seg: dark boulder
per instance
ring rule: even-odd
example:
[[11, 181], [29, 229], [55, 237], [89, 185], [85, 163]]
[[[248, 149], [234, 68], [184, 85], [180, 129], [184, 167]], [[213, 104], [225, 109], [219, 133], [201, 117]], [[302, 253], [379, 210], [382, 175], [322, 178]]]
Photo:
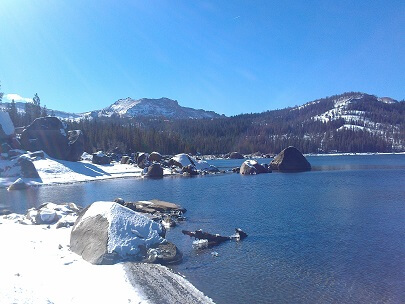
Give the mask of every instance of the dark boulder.
[[17, 162], [21, 167], [21, 175], [26, 178], [39, 178], [39, 175], [33, 163], [28, 157], [22, 156], [18, 158]]
[[299, 150], [294, 147], [290, 146], [279, 153], [270, 163], [270, 169], [285, 172], [298, 172], [307, 171], [311, 170], [311, 165]]
[[159, 263], [163, 265], [179, 263], [182, 259], [183, 255], [181, 252], [173, 243], [169, 242], [165, 242], [165, 243], [153, 246], [153, 248], [150, 248], [147, 252], [147, 257], [146, 262], [155, 263]]
[[128, 163], [130, 159], [129, 156], [122, 156], [120, 163], [123, 164], [127, 164]]
[[111, 160], [108, 156], [101, 152], [97, 152], [92, 155], [92, 162], [93, 164], [104, 165], [110, 164]]
[[146, 174], [147, 177], [155, 178], [159, 178], [163, 177], [163, 169], [159, 163], [152, 163], [148, 168], [148, 170]]
[[137, 159], [137, 164], [139, 168], [143, 169], [149, 165], [148, 156], [148, 154], [146, 153], [139, 153]]
[[81, 155], [83, 154], [84, 150], [84, 136], [82, 131], [80, 130], [73, 130], [68, 132], [68, 142], [69, 152], [67, 156], [67, 160], [73, 161], [77, 161], [81, 160]]
[[162, 155], [160, 153], [156, 152], [152, 152], [149, 156], [149, 158], [148, 156], [149, 161], [154, 162], [160, 162], [162, 159]]
[[22, 147], [26, 150], [32, 151], [43, 150], [50, 156], [59, 159], [67, 159], [69, 152], [69, 143], [65, 126], [57, 117], [43, 117], [35, 119], [33, 123], [24, 129], [20, 138]]
[[195, 167], [191, 165], [187, 165], [182, 168], [182, 172], [185, 173], [192, 175], [198, 175], [198, 173]]
[[229, 156], [230, 159], [243, 159], [244, 157], [241, 153], [237, 152], [231, 152]]

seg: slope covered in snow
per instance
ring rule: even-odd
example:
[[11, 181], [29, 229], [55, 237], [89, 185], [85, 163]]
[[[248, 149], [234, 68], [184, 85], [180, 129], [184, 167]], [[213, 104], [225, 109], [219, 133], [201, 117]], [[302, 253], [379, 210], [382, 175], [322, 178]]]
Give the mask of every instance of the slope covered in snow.
[[143, 98], [138, 100], [127, 98], [118, 100], [110, 106], [98, 111], [94, 111], [86, 114], [92, 117], [110, 117], [114, 116], [125, 117], [163, 117], [171, 119], [192, 119], [211, 118], [220, 117], [220, 115], [214, 112], [184, 107], [180, 106], [177, 101], [167, 98], [153, 99]]

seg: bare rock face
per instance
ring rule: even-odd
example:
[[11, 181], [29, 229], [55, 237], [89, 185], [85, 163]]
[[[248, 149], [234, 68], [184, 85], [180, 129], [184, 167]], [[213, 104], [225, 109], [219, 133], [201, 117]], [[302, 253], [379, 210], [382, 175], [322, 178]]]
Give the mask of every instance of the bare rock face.
[[270, 169], [275, 170], [282, 172], [295, 172], [310, 171], [312, 167], [305, 157], [299, 150], [292, 146], [290, 146], [279, 153], [270, 163]]
[[125, 260], [139, 260], [145, 257], [144, 251], [165, 241], [162, 237], [164, 230], [160, 224], [149, 219], [146, 216], [132, 210], [114, 202], [95, 202], [83, 211], [76, 221], [71, 233], [70, 244], [72, 251], [82, 256], [84, 259], [93, 264], [111, 264]]

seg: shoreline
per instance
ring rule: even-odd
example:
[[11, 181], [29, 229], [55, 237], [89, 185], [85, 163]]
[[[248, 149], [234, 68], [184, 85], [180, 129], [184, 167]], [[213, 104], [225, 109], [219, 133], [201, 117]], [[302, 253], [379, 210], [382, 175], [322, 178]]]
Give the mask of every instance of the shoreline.
[[[49, 186], [53, 186], [107, 180], [125, 178], [144, 178], [142, 171], [144, 170], [133, 165], [122, 164], [115, 162], [109, 165], [97, 165], [85, 160], [74, 162], [59, 160], [47, 157], [48, 158], [32, 161], [39, 174], [40, 178], [22, 178], [25, 183], [30, 187]], [[390, 155], [405, 155], [405, 152], [391, 152], [389, 153], [345, 153], [323, 154], [305, 154], [306, 157], [345, 156]], [[8, 177], [0, 177], [0, 189], [4, 189], [11, 185], [18, 177], [14, 176]], [[170, 176], [173, 177], [181, 176], [183, 175], [173, 173], [168, 169], [164, 169], [164, 177]], [[214, 158], [210, 155], [205, 155], [200, 158], [206, 160], [229, 160], [222, 158]]]
[[85, 261], [69, 249], [71, 227], [58, 229], [53, 225], [43, 225], [21, 224], [17, 222], [23, 217], [13, 213], [10, 218], [0, 217], [0, 232], [3, 241], [7, 246], [2, 252], [0, 262], [0, 303], [107, 303], [215, 303], [180, 275], [161, 265], [124, 262], [113, 265], [93, 265]]

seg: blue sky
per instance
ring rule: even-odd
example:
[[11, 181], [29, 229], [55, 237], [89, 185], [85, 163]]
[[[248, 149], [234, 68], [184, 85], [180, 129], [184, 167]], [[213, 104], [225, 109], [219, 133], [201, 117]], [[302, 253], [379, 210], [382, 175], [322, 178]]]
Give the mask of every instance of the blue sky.
[[36, 92], [48, 108], [76, 112], [81, 112], [103, 108], [121, 98], [155, 98], [166, 97], [178, 100], [181, 105], [209, 110], [228, 115], [257, 112], [296, 105], [319, 98], [349, 91], [360, 91], [401, 100], [405, 97], [405, 1], [297, 1], [174, 1], [31, 0], [1, 0], [0, 5], [0, 72], [1, 90], [6, 94], [17, 94], [24, 98], [32, 98]]

